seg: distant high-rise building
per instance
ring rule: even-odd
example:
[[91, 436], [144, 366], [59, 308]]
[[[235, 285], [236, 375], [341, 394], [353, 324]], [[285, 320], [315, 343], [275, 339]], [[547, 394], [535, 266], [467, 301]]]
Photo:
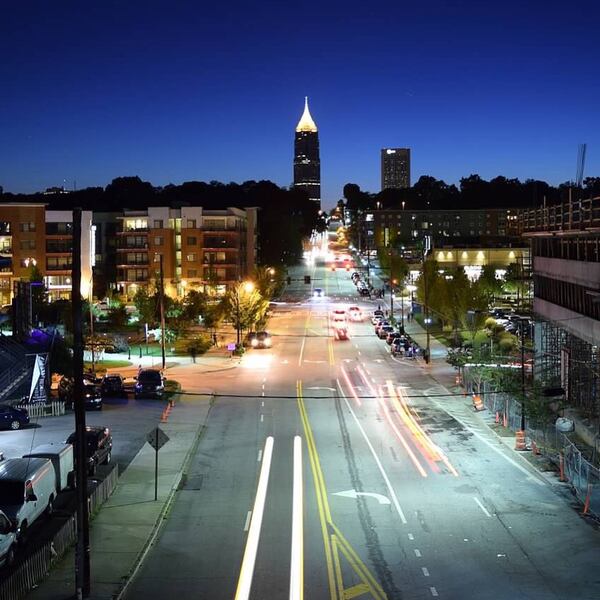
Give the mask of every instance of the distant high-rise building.
[[320, 161], [318, 132], [317, 127], [311, 116], [309, 111], [307, 98], [305, 98], [305, 105], [303, 114], [296, 128], [294, 150], [294, 187], [305, 190], [309, 198], [320, 206], [321, 199], [320, 190]]
[[410, 187], [410, 148], [385, 148], [381, 150], [381, 190], [390, 188], [395, 189], [407, 188]]

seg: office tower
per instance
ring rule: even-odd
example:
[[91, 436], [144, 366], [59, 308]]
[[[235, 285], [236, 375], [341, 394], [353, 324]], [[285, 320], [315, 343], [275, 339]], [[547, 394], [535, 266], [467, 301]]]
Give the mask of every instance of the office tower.
[[410, 148], [385, 148], [381, 150], [381, 189], [398, 189], [410, 187]]
[[305, 98], [305, 105], [303, 114], [296, 128], [294, 148], [294, 187], [301, 189], [307, 192], [309, 198], [317, 204], [319, 209], [321, 200], [320, 191], [320, 165], [318, 132], [317, 127], [311, 116], [309, 111], [307, 98]]

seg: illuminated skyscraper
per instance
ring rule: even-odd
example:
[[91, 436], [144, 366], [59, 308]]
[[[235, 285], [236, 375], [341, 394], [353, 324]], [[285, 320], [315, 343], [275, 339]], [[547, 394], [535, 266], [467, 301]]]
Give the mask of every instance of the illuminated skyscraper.
[[317, 127], [311, 116], [309, 111], [307, 98], [305, 98], [305, 105], [303, 114], [296, 128], [294, 150], [294, 187], [305, 190], [309, 198], [320, 206], [321, 199], [320, 192], [320, 167], [319, 144], [318, 132]]
[[381, 150], [381, 190], [390, 188], [395, 189], [406, 188], [410, 187], [410, 148], [385, 148]]

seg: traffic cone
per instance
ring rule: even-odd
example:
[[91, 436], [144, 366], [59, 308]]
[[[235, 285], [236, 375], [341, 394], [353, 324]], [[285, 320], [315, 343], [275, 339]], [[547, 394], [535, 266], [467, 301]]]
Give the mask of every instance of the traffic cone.
[[478, 394], [474, 394], [473, 397], [473, 406], [475, 411], [481, 411], [485, 408], [480, 396]]
[[533, 452], [533, 454], [537, 455], [541, 455], [541, 453], [535, 441], [532, 440], [531, 443], [531, 448]]
[[506, 428], [507, 426], [507, 417], [506, 413], [503, 413], [503, 427]]
[[526, 448], [525, 437], [525, 432], [521, 430], [516, 431], [515, 446], [515, 450], [520, 451], [524, 451], [528, 448]]

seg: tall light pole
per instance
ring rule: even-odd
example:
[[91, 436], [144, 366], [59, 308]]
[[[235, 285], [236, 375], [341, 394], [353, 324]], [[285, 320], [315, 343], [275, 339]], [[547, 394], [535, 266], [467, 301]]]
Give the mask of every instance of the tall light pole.
[[424, 321], [426, 328], [426, 348], [425, 361], [428, 365], [430, 361], [430, 338], [429, 325], [431, 321], [429, 316], [428, 295], [428, 277], [426, 271], [426, 258], [424, 255], [423, 260], [423, 272], [424, 294], [424, 302], [425, 314]]
[[166, 366], [165, 337], [165, 319], [164, 296], [164, 282], [163, 259], [163, 254], [155, 254], [155, 263], [157, 258], [159, 263], [159, 279], [160, 283], [159, 290], [160, 308], [161, 330], [161, 344], [162, 366], [163, 371]]
[[242, 290], [247, 293], [251, 293], [254, 289], [254, 285], [251, 281], [247, 281], [239, 284], [236, 288], [235, 300], [236, 302], [236, 318], [237, 340], [237, 346], [240, 346], [241, 340], [241, 326], [240, 319], [241, 321], [240, 301], [241, 299], [240, 294]]

